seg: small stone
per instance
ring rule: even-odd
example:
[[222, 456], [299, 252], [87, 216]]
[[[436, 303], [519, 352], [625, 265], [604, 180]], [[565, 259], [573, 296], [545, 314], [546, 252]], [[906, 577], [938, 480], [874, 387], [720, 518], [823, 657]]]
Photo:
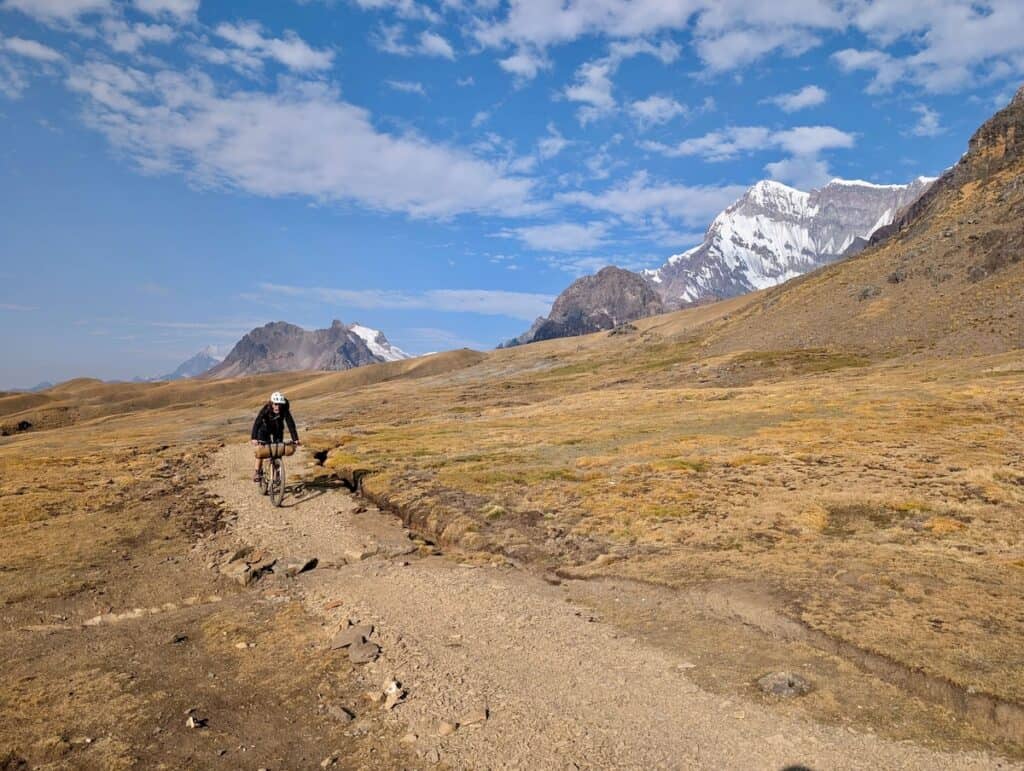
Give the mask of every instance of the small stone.
[[373, 626], [369, 624], [360, 624], [356, 625], [351, 625], [341, 630], [333, 637], [328, 646], [331, 650], [343, 648], [363, 643], [372, 635], [373, 630]]
[[228, 556], [227, 563], [231, 563], [239, 561], [250, 555], [254, 548], [250, 546], [244, 546], [237, 549]]
[[354, 718], [354, 713], [346, 707], [338, 705], [332, 705], [327, 708], [327, 714], [339, 722], [345, 724], [352, 722]]
[[173, 636], [170, 642], [175, 645], [184, 643], [188, 641], [189, 639], [188, 635], [180, 633]]
[[438, 727], [438, 735], [443, 737], [448, 736], [454, 733], [458, 726], [455, 724], [448, 721], [441, 721]]
[[190, 714], [186, 721], [186, 727], [192, 729], [202, 728], [206, 727], [208, 721], [204, 718], [200, 718]]
[[293, 577], [301, 573], [314, 569], [318, 563], [318, 559], [314, 557], [304, 557], [294, 558], [295, 557], [282, 560], [284, 566], [283, 571], [286, 576]]
[[330, 755], [322, 760], [320, 764], [320, 768], [328, 768], [336, 764], [338, 759], [338, 755]]
[[811, 691], [812, 687], [808, 681], [799, 675], [789, 672], [776, 672], [765, 675], [758, 680], [758, 685], [764, 693], [782, 698], [789, 698], [805, 695]]
[[383, 693], [385, 697], [383, 708], [388, 711], [392, 709], [406, 697], [406, 691], [401, 686], [399, 682], [393, 680], [386, 684]]
[[359, 664], [369, 663], [376, 660], [380, 654], [380, 646], [372, 642], [363, 642], [352, 645], [348, 648], [349, 659], [352, 663]]
[[246, 642], [242, 641], [235, 644], [235, 648], [241, 650], [247, 649], [251, 647], [255, 647], [253, 643]]
[[221, 574], [239, 583], [243, 586], [247, 586], [255, 580], [256, 575], [248, 564], [240, 561], [224, 564], [220, 570]]
[[418, 735], [410, 732], [406, 734], [400, 739], [400, 743], [407, 744], [412, 744], [418, 741]]
[[436, 764], [440, 763], [440, 754], [437, 749], [430, 749], [426, 754], [424, 758], [426, 762], [436, 765]]

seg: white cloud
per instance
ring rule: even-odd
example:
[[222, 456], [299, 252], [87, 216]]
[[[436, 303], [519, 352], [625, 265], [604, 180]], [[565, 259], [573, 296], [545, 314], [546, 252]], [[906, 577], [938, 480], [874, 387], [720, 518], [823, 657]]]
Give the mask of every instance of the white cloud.
[[324, 303], [363, 309], [389, 308], [398, 309], [410, 309], [506, 316], [530, 321], [547, 312], [555, 298], [549, 295], [498, 290], [442, 289], [415, 292], [388, 290], [364, 290], [293, 286], [264, 283], [259, 288], [266, 293], [311, 299]]
[[774, 104], [784, 111], [790, 113], [822, 104], [828, 99], [827, 91], [815, 85], [808, 85], [796, 91], [777, 95], [763, 100], [768, 103]]
[[385, 82], [391, 89], [406, 93], [416, 94], [420, 96], [426, 97], [427, 95], [425, 88], [421, 83], [412, 81], [387, 80]]
[[135, 53], [148, 43], [167, 43], [173, 40], [177, 34], [173, 28], [164, 24], [151, 24], [137, 23], [131, 24], [119, 19], [109, 18], [103, 20], [101, 27], [104, 38], [109, 46], [115, 51], [121, 53]]
[[771, 178], [785, 183], [802, 190], [808, 190], [819, 187], [827, 182], [832, 176], [827, 162], [814, 155], [799, 155], [783, 159], [779, 161], [766, 164], [765, 168]]
[[302, 196], [321, 201], [355, 202], [370, 208], [407, 213], [414, 216], [446, 217], [467, 212], [516, 215], [539, 210], [530, 200], [533, 181], [504, 174], [499, 167], [457, 149], [410, 134], [395, 136], [376, 130], [367, 111], [343, 101], [335, 89], [324, 83], [281, 81], [274, 92], [236, 90], [222, 93], [206, 75], [159, 71], [154, 74], [94, 61], [73, 69], [67, 85], [84, 99], [86, 120], [146, 173], [183, 173], [198, 186], [235, 188], [261, 197]]
[[633, 222], [651, 216], [665, 217], [694, 226], [701, 227], [744, 192], [747, 187], [735, 185], [715, 186], [693, 186], [652, 183], [647, 172], [637, 172], [624, 184], [596, 194], [586, 191], [559, 194], [557, 198], [561, 203], [574, 204], [592, 210], [610, 212]]
[[940, 135], [946, 130], [940, 123], [941, 118], [938, 112], [927, 106], [919, 103], [912, 108], [914, 112], [918, 114], [919, 118], [917, 124], [911, 129], [911, 133], [917, 136], [931, 137]]
[[173, 17], [177, 20], [183, 22], [194, 18], [200, 5], [200, 0], [133, 0], [135, 7], [140, 11], [154, 17], [165, 15]]
[[440, 35], [429, 31], [425, 31], [421, 33], [419, 40], [419, 48], [424, 54], [441, 57], [451, 60], [455, 58], [454, 50], [448, 41]]
[[55, 62], [63, 59], [63, 55], [54, 49], [33, 40], [15, 37], [0, 38], [0, 49], [27, 58], [42, 62]]
[[622, 42], [614, 42], [609, 47], [609, 54], [599, 59], [583, 63], [576, 72], [574, 84], [565, 88], [564, 95], [568, 100], [582, 104], [577, 113], [578, 120], [583, 125], [610, 114], [615, 111], [617, 104], [612, 92], [613, 88], [612, 78], [624, 60], [643, 54], [654, 56], [664, 63], [670, 63], [679, 57], [680, 48], [671, 41], [664, 41], [657, 45], [640, 40]]
[[388, 53], [403, 56], [421, 55], [438, 57], [454, 60], [455, 56], [454, 50], [445, 38], [438, 34], [428, 31], [423, 31], [420, 35], [417, 43], [413, 45], [404, 41], [406, 29], [402, 24], [382, 25], [375, 42], [378, 48]]
[[844, 72], [850, 72], [858, 70], [873, 70], [875, 75], [867, 89], [868, 93], [882, 93], [888, 91], [903, 78], [906, 72], [906, 65], [901, 61], [882, 51], [875, 50], [863, 51], [852, 49], [843, 49], [833, 54], [832, 58]]
[[538, 142], [538, 148], [537, 153], [541, 159], [546, 160], [553, 158], [559, 154], [572, 143], [564, 137], [556, 128], [552, 122], [547, 125], [547, 135], [541, 138]]
[[113, 6], [112, 0], [4, 0], [1, 7], [5, 10], [17, 10], [40, 21], [47, 23], [76, 21], [79, 17], [93, 13], [105, 13], [111, 10]]
[[645, 99], [632, 102], [629, 106], [629, 111], [642, 130], [652, 126], [666, 123], [680, 115], [684, 115], [687, 111], [685, 106], [672, 98], [659, 95], [651, 95]]
[[491, 115], [490, 111], [477, 111], [471, 120], [472, 127], [477, 128], [485, 123], [490, 119]]
[[0, 310], [12, 312], [29, 312], [37, 310], [39, 309], [34, 306], [28, 306], [20, 304], [6, 303], [0, 303]]
[[543, 54], [524, 48], [519, 48], [515, 54], [499, 60], [498, 65], [504, 70], [515, 76], [521, 81], [531, 80], [536, 77], [540, 70], [550, 68], [550, 63]]
[[641, 147], [672, 157], [699, 155], [705, 160], [713, 162], [729, 160], [744, 154], [780, 148], [795, 154], [816, 154], [827, 149], [848, 148], [854, 145], [856, 139], [853, 135], [830, 126], [805, 126], [779, 131], [773, 131], [765, 127], [755, 126], [732, 126], [698, 137], [684, 140], [674, 146], [651, 142], [642, 143]]
[[603, 243], [609, 227], [603, 222], [591, 222], [584, 224], [568, 222], [550, 224], [510, 228], [502, 231], [499, 235], [518, 239], [534, 250], [565, 252], [574, 252], [591, 249]]
[[254, 55], [275, 60], [289, 69], [298, 72], [325, 70], [332, 66], [334, 55], [332, 51], [321, 49], [314, 49], [293, 32], [287, 31], [282, 38], [268, 38], [263, 35], [262, 27], [258, 22], [248, 21], [235, 24], [221, 23], [215, 29], [216, 34], [241, 49]]
[[390, 11], [400, 18], [412, 20], [419, 20], [436, 23], [442, 19], [439, 14], [425, 4], [416, 2], [412, 0], [356, 0], [356, 4], [365, 10], [379, 11], [383, 10]]

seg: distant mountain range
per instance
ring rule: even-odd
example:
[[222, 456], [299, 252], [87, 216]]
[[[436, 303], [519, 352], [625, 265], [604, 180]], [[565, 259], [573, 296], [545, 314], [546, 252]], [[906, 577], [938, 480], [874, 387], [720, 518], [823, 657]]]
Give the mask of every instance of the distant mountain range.
[[358, 324], [346, 325], [336, 319], [329, 328], [310, 331], [283, 321], [271, 322], [244, 335], [223, 360], [204, 373], [204, 377], [223, 378], [271, 372], [309, 370], [345, 370], [360, 366], [409, 358], [409, 354], [392, 345], [382, 332]]
[[557, 298], [548, 317], [538, 318], [529, 330], [502, 345], [506, 346], [590, 333], [636, 319], [696, 304], [735, 296], [776, 285], [862, 250], [873, 234], [889, 226], [934, 183], [934, 178], [920, 177], [905, 185], [880, 185], [864, 181], [835, 179], [822, 188], [804, 192], [771, 180], [763, 180], [750, 187], [743, 196], [715, 217], [700, 245], [670, 257], [660, 268], [633, 273], [619, 268], [605, 268], [596, 275], [578, 279]]
[[155, 378], [155, 380], [173, 381], [188, 378], [196, 377], [205, 373], [223, 360], [223, 356], [217, 354], [216, 349], [212, 346], [208, 346], [180, 365], [171, 373]]

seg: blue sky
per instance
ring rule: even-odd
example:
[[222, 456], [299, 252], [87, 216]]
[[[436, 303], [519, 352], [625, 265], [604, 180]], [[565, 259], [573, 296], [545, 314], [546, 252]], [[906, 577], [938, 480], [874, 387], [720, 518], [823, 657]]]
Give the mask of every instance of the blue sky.
[[250, 327], [280, 318], [313, 328], [338, 318], [380, 328], [398, 345], [414, 353], [464, 346], [486, 348], [523, 330], [573, 278], [608, 264], [647, 268], [696, 243], [714, 215], [758, 179], [771, 177], [806, 190], [835, 176], [889, 183], [937, 173], [957, 160], [976, 126], [1008, 100], [1024, 78], [1024, 4], [1017, 0], [780, 0], [770, 3], [729, 0], [447, 0], [275, 0], [245, 3], [181, 0], [0, 0], [0, 324], [1, 389], [82, 375], [119, 378], [164, 373], [205, 345], [229, 346]]

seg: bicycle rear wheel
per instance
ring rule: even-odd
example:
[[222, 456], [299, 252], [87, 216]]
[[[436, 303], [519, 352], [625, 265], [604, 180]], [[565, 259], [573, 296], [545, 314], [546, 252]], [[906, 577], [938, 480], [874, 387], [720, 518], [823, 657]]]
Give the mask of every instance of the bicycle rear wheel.
[[273, 471], [273, 480], [271, 484], [270, 494], [271, 502], [274, 506], [280, 507], [283, 501], [285, 485], [285, 473], [283, 460], [276, 458]]

